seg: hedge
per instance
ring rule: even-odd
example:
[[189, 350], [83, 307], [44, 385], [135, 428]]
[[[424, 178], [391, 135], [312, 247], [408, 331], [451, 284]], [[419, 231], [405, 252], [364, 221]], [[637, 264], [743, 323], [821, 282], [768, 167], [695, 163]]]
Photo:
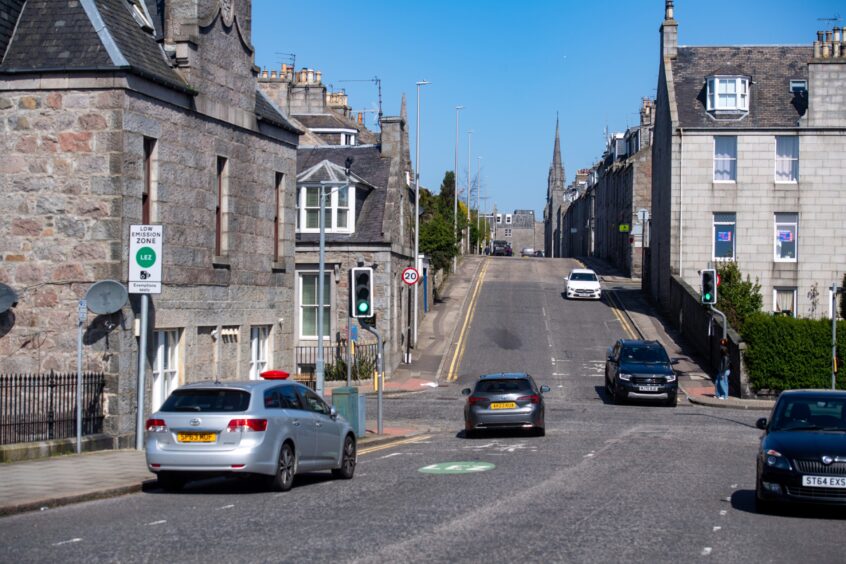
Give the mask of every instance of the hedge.
[[[801, 388], [820, 388], [829, 389], [831, 385], [831, 320], [799, 319], [790, 317], [756, 314], [746, 319], [742, 336], [747, 346], [745, 360], [750, 383], [754, 389], [777, 391]], [[846, 322], [840, 321], [837, 326], [838, 388], [846, 390], [846, 375], [840, 370], [846, 350]]]

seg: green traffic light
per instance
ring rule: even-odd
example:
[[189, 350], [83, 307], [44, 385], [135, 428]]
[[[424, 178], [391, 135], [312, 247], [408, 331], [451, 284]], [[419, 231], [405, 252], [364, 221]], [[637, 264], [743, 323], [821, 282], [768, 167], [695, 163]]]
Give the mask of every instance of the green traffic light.
[[710, 301], [711, 299], [711, 295], [710, 293], [706, 293], [704, 296], [704, 298], [706, 301]]
[[357, 308], [360, 313], [363, 313], [367, 312], [369, 308], [367, 302], [362, 301], [358, 304], [358, 308]]

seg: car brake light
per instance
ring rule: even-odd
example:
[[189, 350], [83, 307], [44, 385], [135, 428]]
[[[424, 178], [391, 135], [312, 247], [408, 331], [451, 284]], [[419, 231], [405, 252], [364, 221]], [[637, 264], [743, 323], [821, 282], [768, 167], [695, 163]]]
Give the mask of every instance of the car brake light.
[[261, 432], [266, 431], [267, 427], [267, 419], [232, 419], [227, 426], [227, 432], [247, 431]]
[[469, 397], [468, 398], [468, 404], [472, 406], [473, 405], [485, 402], [487, 401], [487, 399], [481, 397], [471, 396]]
[[168, 429], [166, 424], [163, 419], [154, 419], [150, 418], [152, 419], [147, 419], [145, 427], [147, 431], [156, 432], [167, 431]]
[[530, 395], [518, 397], [518, 401], [529, 401], [533, 404], [539, 404], [540, 402], [540, 396], [536, 394], [531, 394], [533, 395]]

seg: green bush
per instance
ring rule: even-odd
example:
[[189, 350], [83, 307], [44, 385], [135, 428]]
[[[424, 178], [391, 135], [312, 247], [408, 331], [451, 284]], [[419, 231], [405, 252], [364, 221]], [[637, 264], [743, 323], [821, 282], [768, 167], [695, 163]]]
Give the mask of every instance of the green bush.
[[717, 264], [717, 271], [720, 276], [721, 282], [717, 293], [718, 297], [717, 308], [725, 313], [730, 326], [738, 330], [742, 330], [745, 320], [750, 316], [761, 310], [762, 302], [761, 287], [757, 280], [753, 283], [747, 274], [745, 282], [738, 264], [735, 260]]
[[[801, 388], [831, 388], [831, 321], [823, 319], [800, 319], [784, 316], [774, 316], [758, 313], [748, 317], [743, 325], [742, 336], [747, 346], [745, 360], [750, 383], [754, 389], [778, 391]], [[843, 364], [843, 356], [846, 351], [846, 322], [838, 322], [837, 333], [838, 367]], [[838, 375], [837, 388], [846, 389], [846, 375]]]

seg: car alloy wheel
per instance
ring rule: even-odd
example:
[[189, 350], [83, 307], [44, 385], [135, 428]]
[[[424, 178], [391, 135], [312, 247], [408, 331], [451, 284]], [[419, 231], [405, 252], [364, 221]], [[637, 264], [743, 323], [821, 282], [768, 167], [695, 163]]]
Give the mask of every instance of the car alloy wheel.
[[356, 445], [352, 436], [348, 435], [345, 439], [342, 454], [341, 467], [337, 469], [333, 469], [332, 473], [334, 477], [342, 479], [349, 479], [353, 478], [356, 465]]
[[270, 486], [272, 490], [284, 492], [288, 491], [292, 488], [296, 469], [296, 461], [292, 447], [288, 442], [281, 446], [276, 473], [270, 478]]

